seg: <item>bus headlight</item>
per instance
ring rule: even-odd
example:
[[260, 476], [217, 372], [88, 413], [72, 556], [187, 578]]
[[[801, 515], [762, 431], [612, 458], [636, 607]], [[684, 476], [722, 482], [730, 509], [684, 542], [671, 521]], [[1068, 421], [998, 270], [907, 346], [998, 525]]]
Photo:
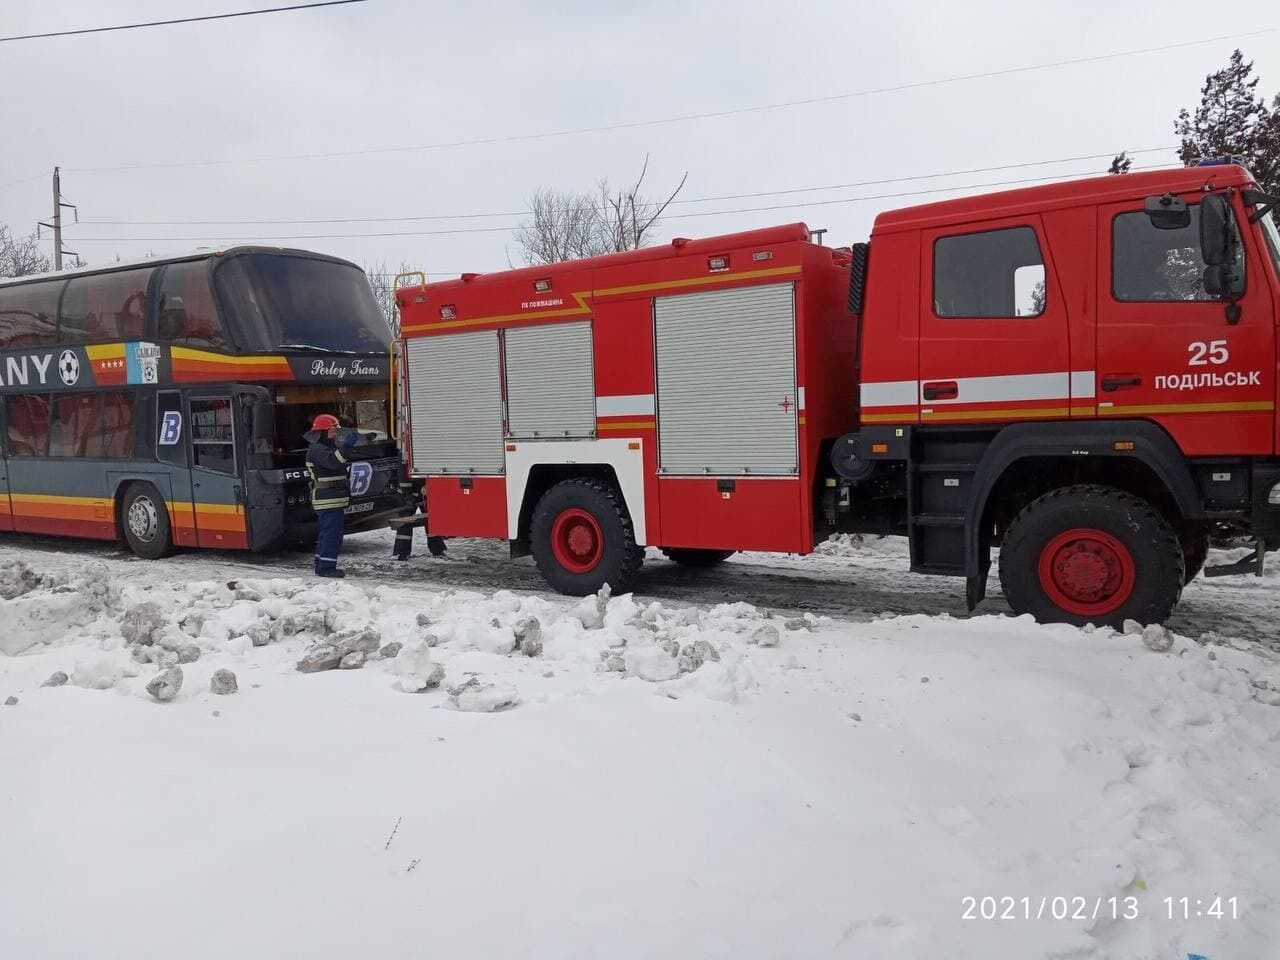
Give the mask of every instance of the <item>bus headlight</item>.
[[1271, 487], [1268, 494], [1268, 504], [1274, 506], [1280, 506], [1280, 481]]

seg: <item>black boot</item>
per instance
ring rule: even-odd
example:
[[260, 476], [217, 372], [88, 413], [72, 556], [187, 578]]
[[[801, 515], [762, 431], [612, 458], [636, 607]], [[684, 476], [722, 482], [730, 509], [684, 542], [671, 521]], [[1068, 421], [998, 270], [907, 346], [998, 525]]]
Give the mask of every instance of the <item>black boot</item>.
[[341, 569], [335, 568], [334, 569], [324, 570], [317, 570], [316, 575], [320, 577], [339, 579], [345, 578], [345, 571]]

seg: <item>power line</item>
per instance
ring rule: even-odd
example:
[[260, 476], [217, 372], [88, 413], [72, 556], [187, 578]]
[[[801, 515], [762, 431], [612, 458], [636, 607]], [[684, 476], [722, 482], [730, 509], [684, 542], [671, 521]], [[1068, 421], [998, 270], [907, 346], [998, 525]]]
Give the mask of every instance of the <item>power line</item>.
[[[1116, 150], [1104, 153], [1040, 160], [908, 176], [748, 193], [678, 199], [671, 202], [671, 206], [788, 195], [893, 184], [1052, 165], [1063, 163], [1108, 159], [1117, 155]], [[80, 224], [123, 226], [224, 226], [247, 225], [316, 225], [406, 222], [520, 217], [530, 215], [532, 210], [498, 212], [377, 217], [283, 219], [183, 220], [141, 220], [81, 219]], [[1124, 151], [1131, 156], [1177, 150], [1177, 145], [1157, 148], [1145, 148]], [[654, 207], [661, 204], [653, 203], [642, 206]]]
[[0, 42], [5, 42], [101, 33], [235, 18], [366, 2], [366, 0], [323, 0], [323, 2], [316, 2], [279, 7], [201, 16], [102, 27], [77, 29], [34, 34], [0, 37]]
[[89, 173], [218, 166], [248, 163], [329, 159], [423, 151], [547, 139], [626, 129], [632, 129], [765, 112], [800, 106], [834, 102], [961, 82], [1000, 77], [1061, 67], [1101, 62], [1280, 32], [1280, 26], [1161, 45], [953, 76], [780, 102], [657, 118], [559, 130], [412, 145], [317, 153], [262, 156], [258, 157], [134, 164], [66, 169], [72, 172]]
[[[741, 208], [675, 214], [663, 219], [680, 219], [817, 207], [876, 200], [893, 199], [942, 193], [1070, 179], [1088, 175], [1097, 171], [1087, 171], [1080, 173], [996, 181], [974, 184], [944, 186], [920, 190]], [[517, 225], [497, 227], [466, 228], [426, 231], [384, 231], [365, 233], [282, 234], [265, 236], [193, 237], [74, 237], [76, 242], [250, 242], [277, 240], [358, 239], [437, 236], [479, 233], [512, 232]], [[1135, 170], [1152, 169], [1155, 165], [1131, 168]]]

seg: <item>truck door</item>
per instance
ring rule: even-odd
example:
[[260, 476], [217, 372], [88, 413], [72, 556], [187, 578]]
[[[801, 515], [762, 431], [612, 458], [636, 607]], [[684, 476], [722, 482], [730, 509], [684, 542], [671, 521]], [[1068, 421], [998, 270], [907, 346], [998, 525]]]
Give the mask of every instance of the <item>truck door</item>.
[[192, 482], [197, 543], [203, 547], [247, 549], [249, 544], [240, 471], [242, 467], [237, 451], [238, 434], [231, 391], [199, 393], [193, 391], [188, 397], [192, 458]]
[[[1244, 229], [1234, 268], [1243, 271], [1244, 290], [1236, 305], [1238, 312], [1205, 289], [1206, 266], [1200, 236], [1202, 194], [1185, 195], [1190, 216], [1185, 226], [1161, 229], [1154, 224], [1141, 199], [1100, 209], [1098, 248], [1097, 396], [1099, 417], [1140, 417], [1160, 423], [1188, 455], [1271, 454], [1274, 440], [1275, 330], [1271, 298], [1252, 230]], [[1237, 206], [1233, 215], [1232, 231], [1246, 220]]]
[[1067, 313], [1040, 218], [1035, 215], [924, 231], [921, 256], [920, 388], [921, 422], [925, 424], [1064, 418], [1070, 416], [1072, 378], [1070, 372]]

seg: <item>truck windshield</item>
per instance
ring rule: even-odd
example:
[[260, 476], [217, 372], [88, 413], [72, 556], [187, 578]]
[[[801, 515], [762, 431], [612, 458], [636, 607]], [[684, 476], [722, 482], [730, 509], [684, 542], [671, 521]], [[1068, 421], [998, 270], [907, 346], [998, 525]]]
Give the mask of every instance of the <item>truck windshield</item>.
[[217, 268], [214, 279], [223, 302], [234, 316], [248, 350], [306, 349], [340, 353], [383, 353], [388, 349], [390, 332], [363, 273], [355, 266], [321, 259], [275, 254], [247, 254], [233, 257]]

